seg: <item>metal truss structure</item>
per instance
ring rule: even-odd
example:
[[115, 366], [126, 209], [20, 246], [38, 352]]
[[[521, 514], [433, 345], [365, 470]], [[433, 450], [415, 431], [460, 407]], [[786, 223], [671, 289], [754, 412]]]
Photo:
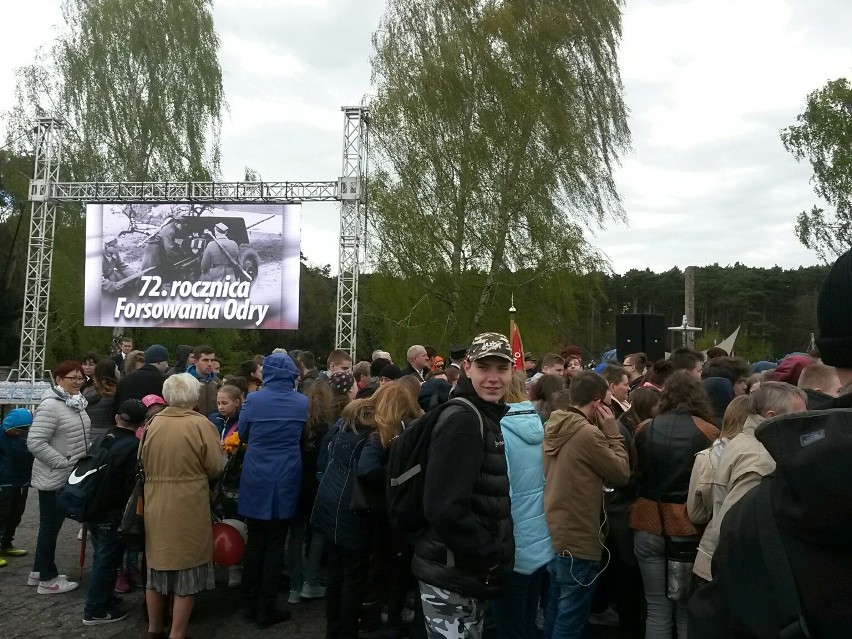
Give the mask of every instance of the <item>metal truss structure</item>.
[[360, 264], [359, 253], [361, 242], [361, 215], [365, 205], [366, 187], [366, 170], [369, 123], [369, 110], [363, 107], [344, 107], [344, 141], [342, 175], [339, 186], [341, 203], [339, 245], [339, 263], [335, 341], [337, 348], [348, 351], [354, 360], [356, 350], [357, 328], [357, 307]]
[[44, 371], [53, 243], [55, 226], [56, 202], [48, 196], [52, 185], [58, 182], [61, 157], [63, 123], [59, 118], [39, 118], [37, 125], [34, 174], [30, 186], [31, 213], [25, 291], [19, 357], [19, 379], [34, 382], [43, 380]]
[[360, 233], [360, 217], [366, 201], [366, 161], [368, 145], [369, 108], [360, 107], [342, 107], [344, 123], [343, 174], [336, 181], [278, 182], [59, 182], [63, 121], [57, 118], [38, 119], [34, 172], [29, 194], [32, 204], [19, 363], [19, 379], [23, 381], [42, 381], [45, 370], [45, 355], [56, 204], [60, 202], [95, 203], [140, 203], [179, 202], [299, 204], [306, 202], [341, 201], [339, 261], [335, 347], [348, 351], [354, 360], [356, 347]]

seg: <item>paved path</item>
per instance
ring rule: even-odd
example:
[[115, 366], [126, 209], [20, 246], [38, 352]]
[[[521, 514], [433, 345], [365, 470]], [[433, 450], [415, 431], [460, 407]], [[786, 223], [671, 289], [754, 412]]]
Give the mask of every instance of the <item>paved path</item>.
[[[36, 595], [36, 589], [25, 585], [31, 566], [38, 526], [38, 506], [37, 491], [31, 489], [26, 512], [15, 539], [16, 546], [28, 549], [31, 554], [21, 558], [9, 558], [7, 567], [0, 568], [0, 638], [24, 638], [67, 639], [83, 637], [92, 639], [144, 637], [147, 629], [142, 617], [143, 590], [139, 589], [123, 597], [131, 613], [125, 621], [99, 626], [87, 627], [82, 624], [83, 609], [91, 571], [91, 543], [88, 544], [86, 561], [80, 588], [73, 592], [57, 595]], [[199, 594], [188, 632], [194, 639], [221, 639], [291, 637], [302, 639], [322, 639], [325, 634], [323, 600], [316, 600], [296, 605], [287, 605], [287, 592], [279, 593], [279, 604], [292, 612], [293, 618], [284, 624], [262, 631], [242, 619], [239, 591], [227, 588], [227, 570], [217, 568], [217, 589]], [[76, 539], [80, 525], [67, 519], [61, 531], [57, 547], [57, 567], [73, 581], [79, 577], [79, 558], [80, 542]]]
[[[30, 550], [30, 555], [20, 558], [9, 558], [7, 567], [0, 568], [0, 635], [3, 639], [24, 638], [67, 639], [84, 637], [90, 639], [145, 637], [147, 628], [142, 616], [143, 591], [139, 589], [123, 597], [131, 615], [126, 620], [100, 626], [87, 627], [82, 624], [83, 609], [91, 571], [91, 543], [87, 548], [87, 555], [80, 588], [73, 592], [57, 595], [38, 595], [35, 588], [25, 586], [31, 566], [38, 526], [38, 506], [37, 491], [31, 489], [25, 514], [16, 536], [15, 545]], [[302, 639], [325, 639], [325, 623], [323, 600], [316, 600], [291, 606], [286, 603], [287, 592], [279, 592], [279, 605], [290, 610], [293, 616], [290, 621], [263, 631], [242, 620], [239, 590], [227, 589], [227, 570], [217, 568], [217, 589], [199, 594], [188, 631], [193, 639], [223, 639], [295, 637]], [[57, 567], [73, 581], [79, 578], [79, 557], [80, 543], [77, 539], [79, 524], [67, 519], [61, 531], [57, 547]], [[587, 639], [607, 639], [617, 636], [612, 629], [588, 627]]]

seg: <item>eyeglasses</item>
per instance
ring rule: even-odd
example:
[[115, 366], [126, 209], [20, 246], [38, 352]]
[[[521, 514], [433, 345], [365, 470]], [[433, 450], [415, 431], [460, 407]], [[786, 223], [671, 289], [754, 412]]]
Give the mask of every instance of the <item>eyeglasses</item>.
[[635, 370], [637, 366], [633, 365], [628, 365], [626, 364], [622, 367], [628, 370]]
[[73, 382], [78, 382], [82, 383], [83, 382], [85, 378], [80, 376], [66, 376], [60, 378], [63, 379], [69, 380]]

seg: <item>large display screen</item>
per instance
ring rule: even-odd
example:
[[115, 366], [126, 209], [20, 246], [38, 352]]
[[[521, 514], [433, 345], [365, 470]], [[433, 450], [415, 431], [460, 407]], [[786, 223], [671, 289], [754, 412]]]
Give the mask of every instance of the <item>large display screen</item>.
[[300, 205], [273, 205], [164, 203], [160, 204], [89, 204], [86, 211], [85, 326], [204, 328], [298, 329], [300, 254]]

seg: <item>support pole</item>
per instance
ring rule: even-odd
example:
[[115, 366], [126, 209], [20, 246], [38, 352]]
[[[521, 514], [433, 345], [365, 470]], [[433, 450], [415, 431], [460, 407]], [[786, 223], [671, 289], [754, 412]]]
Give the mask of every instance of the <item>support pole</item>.
[[45, 370], [45, 359], [53, 245], [55, 226], [56, 205], [53, 199], [53, 187], [58, 181], [61, 156], [63, 122], [57, 118], [48, 117], [38, 119], [34, 174], [30, 186], [30, 198], [32, 202], [26, 273], [26, 285], [21, 332], [21, 342], [19, 356], [19, 379], [23, 381], [42, 381]]
[[338, 277], [335, 344], [337, 348], [347, 351], [354, 361], [356, 357], [358, 284], [360, 271], [359, 254], [361, 239], [361, 221], [366, 191], [365, 172], [368, 143], [368, 108], [359, 107], [343, 107], [344, 123], [343, 171], [339, 183], [339, 195], [341, 202], [339, 249], [339, 268]]
[[[695, 267], [691, 266], [686, 268], [684, 272], [685, 280], [685, 315], [688, 326], [696, 326], [695, 309]], [[694, 349], [695, 343], [695, 332], [691, 331], [684, 331], [684, 345]]]

